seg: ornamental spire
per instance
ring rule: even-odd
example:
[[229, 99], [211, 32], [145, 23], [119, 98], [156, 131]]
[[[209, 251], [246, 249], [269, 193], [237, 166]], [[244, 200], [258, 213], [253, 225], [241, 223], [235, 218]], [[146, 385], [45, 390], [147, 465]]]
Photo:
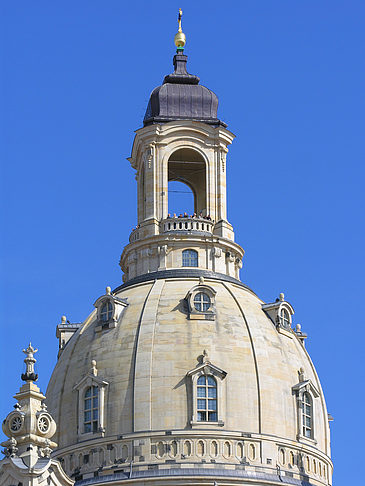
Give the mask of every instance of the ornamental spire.
[[37, 381], [39, 375], [35, 373], [34, 369], [34, 365], [36, 362], [36, 358], [35, 360], [34, 355], [38, 350], [39, 349], [34, 349], [31, 344], [30, 342], [29, 345], [27, 349], [23, 349], [23, 353], [27, 354], [26, 355], [26, 359], [25, 357], [24, 362], [26, 365], [26, 372], [21, 375], [21, 379], [26, 382], [31, 381]]
[[179, 8], [178, 23], [178, 31], [175, 36], [174, 39], [175, 44], [177, 48], [177, 53], [182, 53], [184, 49], [184, 47], [186, 43], [186, 37], [182, 30], [181, 23], [182, 14], [182, 10], [183, 9]]

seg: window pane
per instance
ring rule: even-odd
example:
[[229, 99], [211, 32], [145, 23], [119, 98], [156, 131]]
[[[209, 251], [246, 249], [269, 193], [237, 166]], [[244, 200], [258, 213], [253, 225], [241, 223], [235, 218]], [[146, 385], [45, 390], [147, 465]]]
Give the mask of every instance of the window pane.
[[93, 419], [96, 420], [98, 419], [98, 410], [96, 409], [97, 410], [93, 410]]
[[200, 397], [205, 397], [206, 395], [206, 390], [204, 386], [204, 388], [202, 387], [198, 387], [197, 390], [197, 396]]
[[215, 412], [208, 412], [208, 421], [217, 421], [217, 413]]
[[217, 394], [217, 392], [216, 388], [208, 388], [208, 397], [211, 398], [216, 398]]
[[203, 302], [210, 303], [210, 299], [208, 295], [204, 293], [202, 293], [203, 298]]
[[304, 435], [307, 437], [311, 438], [311, 431], [307, 429], [307, 431], [306, 429]]
[[93, 396], [98, 396], [98, 388], [97, 386], [93, 386]]
[[206, 412], [199, 412], [198, 411], [197, 416], [198, 421], [206, 421]]
[[205, 385], [206, 381], [206, 377], [204, 376], [200, 376], [197, 381], [198, 385]]
[[208, 400], [208, 410], [216, 410], [217, 407], [216, 400]]
[[94, 397], [93, 400], [93, 408], [98, 408], [98, 397]]
[[97, 432], [97, 427], [98, 429], [97, 425], [97, 422], [93, 422], [93, 431], [94, 433]]
[[208, 376], [208, 385], [210, 386], [214, 386], [214, 387], [216, 386], [216, 382], [214, 378], [212, 376]]
[[307, 405], [305, 405], [305, 414], [307, 415], [311, 415], [311, 407]]
[[91, 431], [91, 423], [88, 423], [84, 425], [84, 433], [92, 432]]
[[85, 402], [85, 410], [89, 410], [91, 407], [91, 399], [89, 398], [90, 399], [86, 399]]
[[200, 410], [205, 410], [206, 408], [206, 400], [204, 399], [198, 399], [197, 402], [197, 408]]
[[305, 417], [305, 425], [310, 428], [311, 424], [311, 420], [310, 417]]
[[90, 387], [88, 388], [87, 389], [85, 393], [85, 398], [90, 397], [91, 395], [91, 389]]

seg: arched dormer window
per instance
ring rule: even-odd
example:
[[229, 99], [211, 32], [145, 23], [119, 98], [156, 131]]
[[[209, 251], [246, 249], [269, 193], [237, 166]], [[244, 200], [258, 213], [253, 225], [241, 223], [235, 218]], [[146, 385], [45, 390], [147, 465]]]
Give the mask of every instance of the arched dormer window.
[[294, 310], [290, 303], [286, 301], [283, 293], [280, 293], [278, 298], [275, 302], [262, 305], [262, 309], [266, 312], [276, 327], [278, 332], [292, 339], [294, 335], [295, 335], [291, 327], [292, 325], [292, 317], [294, 314]]
[[197, 383], [197, 419], [200, 423], [202, 421], [217, 422], [218, 418], [217, 409], [217, 384], [216, 380], [213, 376], [209, 375], [203, 375], [198, 378]]
[[86, 388], [84, 395], [84, 433], [94, 433], [98, 432], [99, 416], [99, 386], [93, 385]]
[[198, 252], [195, 250], [189, 249], [182, 251], [182, 266], [185, 267], [198, 267]]
[[103, 322], [107, 322], [112, 319], [113, 315], [113, 306], [112, 302], [108, 300], [101, 306], [100, 313], [100, 320]]
[[302, 398], [302, 434], [304, 437], [311, 438], [313, 437], [313, 413], [312, 398], [308, 392], [304, 392]]
[[95, 330], [97, 333], [103, 330], [115, 328], [117, 324], [121, 317], [124, 310], [128, 306], [126, 299], [119, 298], [111, 292], [111, 288], [107, 286], [105, 295], [98, 298], [94, 304], [97, 310]]

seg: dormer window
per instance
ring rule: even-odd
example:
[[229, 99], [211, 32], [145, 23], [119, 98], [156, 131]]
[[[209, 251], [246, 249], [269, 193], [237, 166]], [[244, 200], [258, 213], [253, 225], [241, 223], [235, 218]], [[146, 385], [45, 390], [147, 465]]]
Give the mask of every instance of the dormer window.
[[190, 249], [182, 251], [182, 266], [185, 267], [198, 267], [198, 252], [194, 250]]
[[95, 330], [97, 333], [103, 330], [115, 328], [117, 324], [121, 317], [124, 310], [128, 306], [126, 299], [121, 299], [115, 296], [111, 291], [111, 287], [106, 287], [106, 294], [98, 298], [94, 304], [97, 310], [97, 316]]
[[192, 288], [187, 295], [186, 299], [188, 306], [189, 319], [195, 319], [214, 320], [216, 315], [215, 302], [215, 297], [216, 291], [211, 287], [202, 283]]
[[108, 322], [113, 316], [113, 305], [110, 301], [106, 301], [102, 306], [100, 310], [100, 320], [104, 322]]
[[208, 310], [209, 309], [211, 305], [211, 301], [209, 295], [203, 292], [197, 292], [199, 293], [195, 294], [194, 301], [194, 306], [196, 310], [200, 312], [204, 312]]
[[262, 305], [262, 309], [265, 311], [272, 321], [276, 328], [278, 332], [290, 338], [293, 338], [294, 333], [291, 327], [292, 325], [292, 317], [294, 314], [294, 310], [292, 306], [285, 299], [283, 293], [280, 293], [278, 298], [275, 302]]

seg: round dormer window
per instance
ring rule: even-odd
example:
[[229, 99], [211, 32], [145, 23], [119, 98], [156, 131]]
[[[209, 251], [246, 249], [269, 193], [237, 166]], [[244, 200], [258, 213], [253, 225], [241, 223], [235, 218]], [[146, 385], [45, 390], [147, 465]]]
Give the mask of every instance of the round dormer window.
[[47, 416], [42, 416], [40, 417], [39, 417], [37, 425], [38, 425], [38, 428], [41, 433], [47, 433], [50, 427], [50, 422]]
[[22, 425], [22, 419], [20, 416], [16, 416], [11, 420], [10, 427], [11, 431], [15, 432], [19, 431]]

